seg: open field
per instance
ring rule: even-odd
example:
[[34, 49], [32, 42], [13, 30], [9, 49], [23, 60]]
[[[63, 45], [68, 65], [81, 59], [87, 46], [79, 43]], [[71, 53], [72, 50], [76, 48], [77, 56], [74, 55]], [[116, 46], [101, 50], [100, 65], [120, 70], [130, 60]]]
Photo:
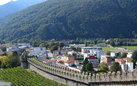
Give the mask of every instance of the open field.
[[16, 86], [65, 86], [67, 85], [60, 84], [56, 82], [45, 78], [36, 73], [31, 72], [24, 69], [25, 68], [18, 67], [16, 68], [12, 68], [1, 70], [0, 71], [0, 81], [3, 81], [10, 82]]
[[120, 47], [127, 48], [129, 50], [137, 50], [137, 46], [122, 46]]
[[107, 51], [116, 52], [122, 52], [120, 53], [125, 52], [126, 52], [128, 51], [124, 51], [120, 49], [108, 47], [102, 47], [102, 51], [103, 49], [106, 54]]

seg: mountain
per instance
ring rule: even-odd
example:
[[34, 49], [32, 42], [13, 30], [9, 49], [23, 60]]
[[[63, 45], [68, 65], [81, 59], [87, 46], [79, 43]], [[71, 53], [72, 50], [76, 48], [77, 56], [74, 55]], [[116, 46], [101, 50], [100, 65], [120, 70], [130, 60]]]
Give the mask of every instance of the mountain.
[[137, 0], [48, 0], [48, 1], [32, 6], [21, 11], [10, 15], [0, 20], [0, 38], [3, 40], [8, 40], [21, 39], [26, 38], [31, 40], [35, 40], [40, 39], [38, 40], [58, 39], [58, 40], [65, 39], [86, 38], [86, 39], [93, 38], [133, 38], [137, 37]]
[[0, 6], [0, 18], [2, 18], [7, 15], [14, 12], [18, 11], [30, 6], [40, 3], [45, 1], [47, 0], [18, 0], [16, 1], [12, 1], [6, 4]]

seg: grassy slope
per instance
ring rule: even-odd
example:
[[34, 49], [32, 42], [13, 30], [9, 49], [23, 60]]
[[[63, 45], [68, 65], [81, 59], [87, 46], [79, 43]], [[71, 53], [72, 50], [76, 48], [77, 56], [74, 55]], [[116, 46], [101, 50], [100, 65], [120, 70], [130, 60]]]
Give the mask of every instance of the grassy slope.
[[67, 85], [63, 85], [53, 81], [45, 78], [41, 76], [38, 74], [32, 73], [34, 72], [29, 72], [26, 70], [20, 67], [16, 67], [18, 68], [14, 68], [8, 69], [0, 70], [0, 80], [3, 81], [10, 82], [17, 86], [65, 86]]

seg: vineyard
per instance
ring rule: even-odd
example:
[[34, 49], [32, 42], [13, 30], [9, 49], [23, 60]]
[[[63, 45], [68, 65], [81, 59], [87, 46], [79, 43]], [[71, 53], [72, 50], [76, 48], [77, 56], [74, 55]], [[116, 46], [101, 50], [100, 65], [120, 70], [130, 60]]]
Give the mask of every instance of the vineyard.
[[16, 86], [65, 86], [67, 85], [60, 84], [51, 80], [45, 78], [41, 76], [40, 75], [33, 72], [29, 72], [23, 68], [19, 67], [15, 67], [17, 68], [12, 68], [8, 69], [0, 70], [0, 81], [3, 81], [10, 82]]

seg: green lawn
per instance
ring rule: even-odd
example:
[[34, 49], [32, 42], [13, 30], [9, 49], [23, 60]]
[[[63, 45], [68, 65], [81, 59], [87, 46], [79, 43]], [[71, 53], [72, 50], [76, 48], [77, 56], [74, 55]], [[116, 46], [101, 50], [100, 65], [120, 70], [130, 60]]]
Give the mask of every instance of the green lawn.
[[101, 48], [105, 51], [117, 50], [119, 50], [119, 49], [107, 47], [103, 47]]
[[122, 46], [120, 47], [126, 48], [130, 50], [137, 50], [137, 46]]
[[36, 73], [30, 72], [29, 72], [23, 68], [19, 67], [15, 68], [11, 68], [2, 70], [0, 70], [0, 81], [10, 82], [16, 86], [65, 86], [67, 85], [60, 84], [56, 82], [43, 77]]
[[122, 52], [120, 53], [125, 52], [126, 52], [128, 51], [123, 51], [119, 49], [107, 47], [102, 47], [102, 51], [103, 49], [106, 54], [107, 51], [116, 52]]

